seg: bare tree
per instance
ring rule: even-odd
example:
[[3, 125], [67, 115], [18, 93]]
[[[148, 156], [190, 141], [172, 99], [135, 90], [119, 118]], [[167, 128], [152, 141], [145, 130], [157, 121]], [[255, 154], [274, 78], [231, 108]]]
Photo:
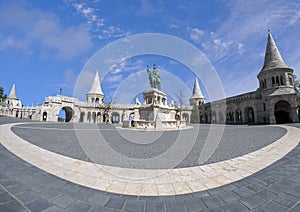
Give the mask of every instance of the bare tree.
[[185, 97], [186, 98], [184, 94], [183, 90], [179, 90], [178, 93], [175, 94], [176, 98], [177, 107], [180, 114], [180, 121], [181, 119], [183, 106], [185, 101]]
[[104, 104], [104, 108], [105, 122], [108, 123], [109, 121], [109, 112], [111, 111], [112, 107], [112, 105], [116, 102], [114, 101], [113, 101], [111, 97], [106, 97], [105, 100]]

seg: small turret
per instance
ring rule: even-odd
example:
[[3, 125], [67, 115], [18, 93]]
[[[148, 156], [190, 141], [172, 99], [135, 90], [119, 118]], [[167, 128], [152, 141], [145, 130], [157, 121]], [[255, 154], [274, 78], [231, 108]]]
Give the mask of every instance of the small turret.
[[205, 98], [204, 98], [200, 89], [200, 88], [197, 78], [195, 78], [194, 86], [193, 91], [193, 93], [190, 99], [189, 100], [191, 106], [196, 105], [194, 104], [199, 105], [206, 103], [205, 102]]
[[97, 70], [94, 78], [93, 83], [92, 83], [90, 91], [86, 94], [86, 101], [89, 103], [93, 103], [100, 104], [104, 103], [104, 95], [101, 88], [99, 75]]
[[18, 99], [16, 95], [15, 84], [13, 84], [13, 85], [10, 92], [9, 96], [6, 98], [14, 99]]
[[11, 89], [10, 94], [7, 96], [6, 103], [8, 105], [11, 107], [16, 108], [20, 108], [22, 107], [22, 103], [21, 102], [17, 97], [16, 92], [15, 85], [14, 83]]

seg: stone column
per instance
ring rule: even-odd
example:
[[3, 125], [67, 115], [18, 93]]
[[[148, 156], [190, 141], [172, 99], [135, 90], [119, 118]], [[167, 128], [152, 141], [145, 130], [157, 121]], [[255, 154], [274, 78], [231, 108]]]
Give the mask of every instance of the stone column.
[[270, 123], [271, 124], [276, 124], [276, 119], [274, 113], [274, 108], [269, 108]]

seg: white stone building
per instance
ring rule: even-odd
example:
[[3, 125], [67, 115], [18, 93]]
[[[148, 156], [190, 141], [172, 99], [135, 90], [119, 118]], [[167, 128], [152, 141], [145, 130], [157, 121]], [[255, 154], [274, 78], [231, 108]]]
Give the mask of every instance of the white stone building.
[[33, 120], [54, 122], [58, 121], [59, 112], [62, 108], [65, 112], [65, 122], [72, 122], [97, 123], [110, 123], [123, 125], [124, 127], [147, 128], [173, 128], [184, 127], [187, 121], [189, 121], [192, 107], [184, 107], [181, 113], [181, 123], [180, 121], [178, 108], [172, 102], [168, 105], [167, 95], [163, 92], [153, 88], [143, 92], [143, 100], [141, 104], [137, 98], [135, 104], [108, 104], [103, 101], [105, 96], [102, 91], [98, 72], [96, 72], [90, 91], [86, 95], [86, 103], [76, 98], [60, 95], [47, 97], [44, 103], [37, 105], [36, 112], [32, 117]]
[[200, 118], [200, 122], [205, 123], [231, 123], [235, 124], [242, 123], [265, 123], [269, 124], [295, 122], [298, 122], [300, 118], [300, 110], [298, 105], [297, 107], [296, 94], [294, 87], [293, 70], [285, 64], [279, 51], [274, 41], [270, 32], [269, 31], [265, 55], [264, 63], [263, 67], [257, 76], [259, 83], [259, 88], [255, 91], [231, 97], [221, 100], [199, 105]]
[[0, 115], [9, 116], [9, 117], [26, 118], [31, 118], [31, 117], [35, 112], [35, 107], [24, 107], [22, 104], [21, 100], [18, 98], [17, 98], [15, 86], [14, 84], [11, 89], [10, 93], [7, 97], [5, 101], [6, 102], [1, 102], [0, 109]]
[[65, 112], [65, 122], [72, 122], [97, 123], [110, 123], [123, 125], [125, 127], [133, 126], [139, 128], [170, 128], [181, 127], [191, 120], [191, 112], [194, 105], [198, 106], [199, 112], [199, 119], [201, 123], [229, 123], [233, 124], [246, 123], [263, 123], [270, 124], [292, 122], [298, 122], [300, 118], [300, 110], [296, 100], [296, 94], [294, 89], [293, 74], [293, 70], [285, 64], [271, 34], [269, 32], [263, 67], [257, 76], [259, 81], [259, 88], [255, 91], [212, 102], [206, 103], [201, 91], [197, 78], [195, 80], [192, 96], [189, 100], [190, 106], [186, 106], [176, 107], [172, 101], [168, 103], [167, 95], [163, 92], [153, 88], [143, 92], [143, 100], [141, 104], [137, 98], [135, 104], [108, 104], [104, 102], [104, 94], [101, 88], [99, 76], [97, 72], [92, 83], [90, 91], [86, 95], [86, 101], [84, 102], [76, 98], [60, 95], [46, 97], [44, 104], [39, 104], [36, 108], [32, 107], [23, 107], [20, 100], [16, 96], [14, 84], [5, 104], [0, 107], [0, 115], [19, 117], [32, 117], [33, 120], [54, 122], [58, 121], [59, 112], [63, 109]]

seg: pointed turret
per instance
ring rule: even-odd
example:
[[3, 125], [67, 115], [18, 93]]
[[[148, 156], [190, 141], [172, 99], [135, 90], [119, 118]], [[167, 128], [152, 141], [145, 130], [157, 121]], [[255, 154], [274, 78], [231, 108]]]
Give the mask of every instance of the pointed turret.
[[195, 104], [197, 105], [205, 103], [205, 98], [204, 98], [200, 89], [200, 88], [197, 78], [195, 78], [193, 92], [191, 98], [188, 100], [190, 101], [190, 105], [194, 105]]
[[276, 68], [288, 68], [288, 67], [283, 60], [281, 55], [271, 34], [269, 30], [268, 34], [268, 38], [265, 55], [264, 61], [264, 65], [261, 71], [261, 72], [264, 71]]
[[[259, 81], [259, 88], [265, 95], [269, 95], [270, 90], [271, 88], [272, 90], [285, 87], [284, 90], [280, 90], [281, 93], [288, 92], [294, 92], [293, 88], [294, 84], [292, 78], [293, 80], [293, 69], [289, 68], [285, 63], [283, 59], [269, 30], [268, 33], [268, 37], [263, 67], [257, 76]], [[287, 89], [288, 86], [288, 91]]]
[[16, 93], [15, 85], [14, 83], [11, 89], [10, 94], [7, 96], [6, 100], [6, 104], [9, 105], [14, 108], [21, 108], [22, 106], [22, 105], [21, 101], [17, 98]]
[[86, 98], [87, 102], [92, 103], [100, 104], [104, 103], [104, 95], [101, 88], [99, 75], [97, 70], [94, 79], [89, 92], [86, 94]]
[[9, 96], [7, 98], [13, 99], [17, 99], [15, 87], [15, 84], [13, 84], [13, 85], [10, 92]]
[[103, 96], [102, 88], [101, 90], [100, 80], [99, 76], [98, 71], [97, 71], [94, 78], [92, 85], [89, 92], [87, 93], [90, 94], [102, 94]]

